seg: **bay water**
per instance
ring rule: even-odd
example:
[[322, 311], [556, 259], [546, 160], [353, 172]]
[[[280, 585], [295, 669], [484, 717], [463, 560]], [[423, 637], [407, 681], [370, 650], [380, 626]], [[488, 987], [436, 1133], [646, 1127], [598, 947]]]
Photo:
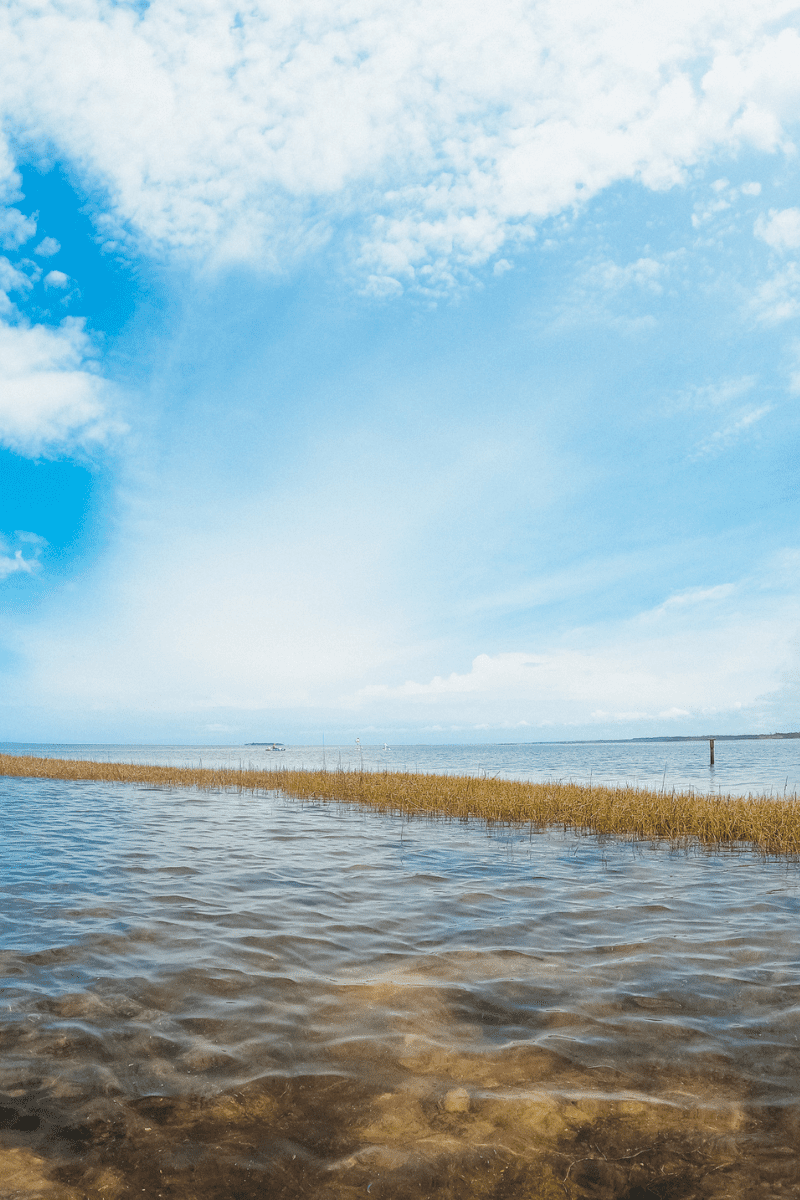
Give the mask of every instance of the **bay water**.
[[[8, 777], [0, 784], [0, 1197], [65, 1199], [144, 1196], [197, 1200], [406, 1198], [733, 1197], [800, 1195], [800, 865], [733, 851], [710, 853], [557, 832], [489, 831], [481, 823], [402, 818], [287, 797]], [[703, 743], [602, 744], [585, 747], [325, 747], [325, 765], [497, 774], [516, 778], [593, 778], [712, 790]], [[165, 763], [322, 765], [322, 746], [272, 751], [257, 747], [49, 747], [3, 747], [8, 752]], [[798, 742], [718, 742], [713, 790], [792, 793]]]
[[599, 784], [627, 784], [644, 788], [740, 795], [754, 794], [795, 795], [800, 788], [800, 739], [738, 740], [715, 742], [715, 764], [711, 768], [708, 741], [573, 742], [454, 745], [329, 745], [289, 746], [278, 752], [261, 745], [154, 746], [116, 745], [0, 744], [1, 752], [44, 756], [194, 766], [251, 766], [264, 769], [287, 768], [412, 771], [489, 776], [535, 781], [593, 782]]

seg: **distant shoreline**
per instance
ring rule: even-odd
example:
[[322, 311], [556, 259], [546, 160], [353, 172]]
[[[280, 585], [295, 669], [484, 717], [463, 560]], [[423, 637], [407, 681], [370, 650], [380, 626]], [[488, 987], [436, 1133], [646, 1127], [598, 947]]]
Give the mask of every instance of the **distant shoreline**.
[[794, 739], [800, 738], [800, 732], [777, 732], [769, 734], [742, 734], [734, 735], [716, 734], [673, 736], [667, 736], [648, 738], [641, 737], [623, 740], [633, 742], [668, 741], [683, 742], [716, 740], [720, 741], [741, 740], [771, 740]]
[[[387, 748], [395, 750], [410, 749], [419, 746], [435, 749], [447, 746], [458, 746], [466, 748], [565, 745], [599, 745], [707, 742], [712, 739], [716, 741], [771, 740], [800, 740], [800, 732], [776, 732], [768, 734], [723, 734], [709, 733], [698, 735], [668, 735], [626, 738], [546, 739], [533, 741], [513, 742], [414, 743], [410, 742], [395, 742]], [[248, 748], [279, 747], [284, 750], [319, 748], [310, 744], [260, 742], [234, 743], [132, 742], [128, 743], [108, 742], [45, 742], [0, 740], [0, 747], [17, 748], [37, 747], [58, 749], [105, 748], [129, 747], [138, 749], [163, 748], [198, 749], [217, 748], [230, 749], [239, 747]], [[345, 743], [332, 742], [327, 746], [330, 751], [352, 745], [349, 741]], [[363, 743], [363, 750], [383, 747], [382, 743]]]
[[[611, 739], [607, 738], [562, 740], [546, 742], [510, 742], [486, 743], [506, 746], [549, 745], [631, 744], [638, 743], [687, 742], [727, 741], [742, 740], [783, 740], [800, 739], [800, 732], [777, 732], [769, 734], [721, 734], [711, 733], [699, 735], [666, 735], [646, 737], [622, 738]], [[480, 743], [465, 743], [478, 745]]]

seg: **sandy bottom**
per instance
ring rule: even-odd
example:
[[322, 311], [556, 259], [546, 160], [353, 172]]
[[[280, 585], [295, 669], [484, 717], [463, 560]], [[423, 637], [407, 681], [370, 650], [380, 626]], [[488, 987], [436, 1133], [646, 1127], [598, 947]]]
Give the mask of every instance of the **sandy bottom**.
[[0, 1200], [489, 1200], [730, 1200], [800, 1196], [800, 872], [795, 864], [678, 853], [570, 835], [488, 832], [468, 824], [413, 822], [271, 798], [10, 779], [0, 786], [0, 985]]
[[[267, 1076], [223, 1093], [200, 1081], [216, 1062], [211, 1039], [204, 1059], [199, 1041], [191, 1062], [200, 1079], [196, 1093], [127, 1095], [111, 1069], [31, 1079], [0, 1096], [0, 1197], [4, 1200], [114, 1200], [119, 1196], [222, 1200], [307, 1197], [313, 1200], [480, 1198], [532, 1200], [569, 1197], [623, 1200], [800, 1196], [800, 1105], [765, 1106], [744, 1094], [740, 1083], [705, 1067], [703, 1075], [663, 1068], [648, 1089], [630, 1090], [630, 1080], [607, 1066], [590, 1070], [538, 1046], [469, 1050], [470, 1029], [460, 1028], [458, 1042], [442, 1040], [447, 1014], [437, 989], [412, 988], [406, 978], [346, 989], [350, 1014], [367, 1024], [374, 1009], [400, 1009], [381, 1043], [370, 1034], [343, 1040], [321, 1074]], [[156, 1045], [140, 1052], [151, 1079], [171, 1074]], [[92, 1011], [92, 996], [63, 998], [69, 1012]]]

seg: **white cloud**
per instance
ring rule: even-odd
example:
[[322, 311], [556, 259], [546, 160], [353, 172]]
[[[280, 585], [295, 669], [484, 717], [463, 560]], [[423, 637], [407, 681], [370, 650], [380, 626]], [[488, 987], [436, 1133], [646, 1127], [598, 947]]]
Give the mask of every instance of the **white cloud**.
[[756, 318], [766, 324], [777, 324], [800, 315], [800, 265], [796, 262], [788, 262], [784, 268], [766, 280], [756, 288], [751, 301], [751, 307]]
[[680, 406], [684, 408], [687, 404], [694, 408], [703, 409], [713, 409], [722, 407], [740, 399], [754, 388], [757, 382], [757, 377], [752, 375], [735, 378], [725, 379], [713, 384], [701, 385], [683, 394], [679, 398]]
[[24, 559], [21, 550], [14, 551], [13, 556], [4, 552], [5, 548], [0, 540], [0, 581], [12, 574], [20, 571], [30, 573], [32, 572], [36, 564], [29, 560]]
[[[704, 229], [704, 235], [707, 239], [732, 230], [735, 226], [735, 222], [731, 220], [735, 204], [743, 197], [754, 197], [761, 193], [761, 184], [754, 181], [746, 182], [738, 186], [731, 185], [729, 179], [721, 178], [713, 182], [710, 186], [711, 196], [706, 196], [696, 202], [691, 220], [693, 228], [698, 229], [711, 223], [712, 227]], [[721, 221], [717, 219], [724, 213], [729, 214]], [[785, 149], [789, 153], [792, 148], [787, 145]]]
[[643, 310], [647, 304], [654, 304], [664, 293], [669, 281], [681, 267], [685, 254], [682, 250], [668, 252], [659, 257], [644, 255], [628, 263], [619, 263], [607, 258], [588, 260], [579, 274], [563, 306], [554, 310], [554, 327], [568, 326], [576, 321], [596, 320], [610, 325], [626, 335], [635, 335], [656, 325], [656, 316]]
[[0, 132], [0, 247], [7, 250], [16, 250], [36, 233], [36, 223], [34, 218], [27, 217], [17, 209], [9, 206], [21, 198], [19, 173], [15, 169], [11, 154], [6, 140]]
[[768, 404], [746, 410], [741, 410], [736, 414], [721, 428], [715, 431], [697, 447], [692, 457], [696, 459], [715, 455], [727, 450], [772, 410], [773, 406]]
[[112, 396], [109, 384], [93, 371], [92, 345], [80, 319], [66, 318], [58, 328], [0, 321], [0, 444], [23, 454], [34, 455], [70, 446], [102, 444], [125, 427], [110, 415]]
[[[669, 708], [695, 713], [729, 707], [733, 699], [749, 705], [776, 680], [779, 661], [773, 649], [768, 662], [758, 660], [764, 641], [775, 642], [777, 630], [772, 626], [756, 632], [748, 623], [748, 637], [726, 644], [719, 632], [686, 630], [671, 635], [642, 637], [642, 630], [626, 630], [633, 637], [627, 646], [621, 637], [588, 650], [563, 647], [543, 656], [516, 652], [476, 656], [468, 673], [438, 676], [425, 683], [410, 681], [399, 686], [373, 685], [362, 689], [356, 698], [361, 709], [388, 708], [394, 713], [427, 712], [466, 722], [489, 721], [494, 728], [525, 722], [531, 725], [570, 724], [599, 720], [657, 719]], [[729, 636], [735, 631], [727, 620], [724, 633]]]
[[37, 255], [44, 257], [51, 257], [60, 251], [61, 246], [57, 239], [47, 236], [37, 246], [34, 251]]
[[555, 0], [480, 2], [355, 0], [328, 6], [305, 0], [289, 7], [274, 0], [258, 0], [243, 10], [232, 0], [176, 6], [172, 0], [154, 0], [143, 8], [97, 0], [33, 9], [21, 0], [12, 0], [2, 9], [6, 48], [1, 95], [9, 124], [23, 141], [67, 157], [110, 200], [100, 224], [109, 243], [130, 237], [158, 252], [189, 252], [211, 260], [241, 259], [279, 267], [344, 221], [354, 231], [363, 275], [434, 290], [452, 286], [461, 274], [531, 236], [540, 221], [582, 202], [619, 179], [639, 179], [647, 188], [664, 189], [684, 181], [686, 169], [717, 151], [747, 144], [769, 152], [788, 147], [800, 92], [800, 39], [794, 29], [774, 29], [792, 10], [784, 0], [768, 0], [756, 7], [744, 0], [686, 0], [655, 7], [646, 0], [602, 5]]
[[362, 290], [363, 294], [379, 299], [387, 299], [401, 294], [403, 290], [402, 285], [390, 275], [368, 275]]
[[[111, 389], [96, 370], [92, 343], [79, 319], [68, 319], [56, 328], [26, 323], [11, 300], [10, 292], [24, 299], [41, 275], [41, 269], [29, 259], [15, 263], [0, 255], [0, 444], [22, 454], [34, 455], [105, 442], [115, 432], [121, 431], [122, 425], [110, 415]], [[14, 248], [35, 233], [35, 221], [23, 218], [15, 209], [0, 209], [0, 240]], [[19, 177], [12, 167], [7, 147], [0, 138], [0, 199], [18, 199]], [[50, 271], [44, 283], [61, 289], [70, 282], [63, 272]], [[54, 239], [46, 239], [39, 248], [40, 253], [52, 253], [60, 247]], [[25, 559], [16, 557], [14, 570], [25, 570]], [[11, 570], [5, 560], [5, 574]]]
[[368, 671], [387, 666], [396, 650], [385, 607], [375, 602], [380, 552], [376, 538], [363, 545], [343, 579], [340, 568], [353, 546], [351, 525], [320, 542], [287, 512], [287, 525], [259, 522], [256, 504], [250, 518], [233, 526], [213, 512], [226, 504], [214, 491], [214, 502], [194, 518], [194, 524], [181, 523], [173, 510], [165, 522], [163, 491], [147, 516], [141, 498], [116, 556], [100, 563], [93, 577], [80, 582], [80, 591], [60, 594], [56, 619], [37, 628], [34, 622], [12, 624], [0, 614], [0, 631], [28, 661], [26, 694], [47, 698], [46, 703], [146, 710], [155, 713], [216, 709], [309, 708], [336, 695], [343, 685], [353, 687]]
[[[705, 426], [704, 434], [695, 444], [688, 457], [692, 461], [713, 457], [729, 449], [754, 429], [759, 422], [773, 410], [774, 405], [769, 403], [741, 403], [758, 386], [759, 378], [755, 374], [724, 379], [713, 383], [700, 385], [669, 398], [666, 405], [667, 411], [679, 416], [685, 421], [687, 411], [697, 415], [697, 422]], [[709, 427], [711, 420], [718, 428]]]
[[697, 229], [731, 207], [731, 198], [718, 195], [712, 200], [702, 200], [695, 204], [691, 220], [693, 228]]
[[760, 215], [755, 224], [755, 234], [773, 248], [779, 250], [794, 249], [800, 247], [800, 208], [795, 207], [782, 210], [770, 210], [768, 218]]
[[[28, 324], [20, 315], [8, 293], [24, 298], [41, 275], [41, 269], [28, 259], [14, 264], [6, 257], [0, 257], [0, 444], [22, 454], [35, 455], [103, 442], [122, 426], [109, 415], [110, 388], [94, 369], [92, 344], [79, 320], [69, 319], [56, 328]], [[0, 244], [14, 250], [36, 233], [36, 222], [11, 207], [0, 208]], [[20, 178], [13, 166], [7, 145], [0, 136], [0, 199], [7, 202], [19, 199]], [[2, 574], [33, 569], [18, 549], [11, 559], [5, 552], [2, 558]], [[70, 281], [64, 273], [52, 270], [45, 278], [46, 285], [63, 289]], [[61, 248], [55, 239], [45, 238], [36, 251], [47, 256]]]
[[711, 602], [717, 602], [728, 599], [735, 591], [735, 584], [722, 584], [707, 588], [700, 588], [690, 589], [667, 598], [654, 612], [659, 613], [667, 612], [671, 609], [688, 607]]
[[608, 261], [600, 263], [589, 270], [584, 277], [584, 283], [590, 287], [597, 287], [609, 292], [617, 292], [629, 287], [637, 287], [658, 296], [663, 292], [662, 280], [668, 268], [666, 263], [650, 257], [642, 257], [637, 260], [624, 266]]
[[[599, 622], [554, 634], [534, 615], [528, 628], [542, 630], [489, 653], [460, 657], [460, 615], [451, 599], [448, 632], [437, 642], [421, 641], [414, 592], [419, 575], [405, 588], [400, 575], [387, 571], [387, 541], [380, 508], [371, 513], [360, 492], [326, 515], [327, 484], [317, 491], [312, 469], [306, 496], [288, 495], [277, 505], [261, 496], [233, 501], [203, 471], [184, 509], [175, 511], [172, 481], [161, 458], [153, 472], [154, 488], [120, 513], [118, 543], [80, 582], [54, 594], [48, 610], [26, 620], [0, 616], [0, 640], [15, 647], [26, 668], [9, 682], [5, 702], [57, 711], [89, 711], [86, 729], [102, 714], [148, 715], [148, 721], [183, 712], [205, 722], [239, 723], [236, 714], [271, 711], [285, 736], [289, 725], [324, 729], [345, 723], [420, 730], [432, 725], [498, 728], [619, 728], [620, 714], [641, 713], [650, 727], [674, 708], [700, 715], [740, 711], [745, 722], [757, 711], [756, 699], [779, 686], [783, 673], [797, 663], [799, 552], [754, 563], [751, 579], [710, 577], [675, 594], [666, 589], [658, 603], [626, 620]], [[631, 596], [649, 564], [625, 573], [615, 560], [597, 591], [608, 581]], [[576, 595], [575, 579], [557, 584], [556, 595]], [[491, 633], [502, 621], [481, 622]]]
[[687, 591], [632, 619], [605, 626], [575, 630], [541, 653], [515, 652], [477, 655], [468, 671], [395, 685], [375, 684], [362, 688], [352, 702], [374, 720], [397, 718], [456, 721], [465, 726], [487, 723], [492, 728], [627, 724], [691, 718], [718, 712], [756, 711], [759, 697], [777, 686], [787, 663], [796, 658], [797, 602], [784, 596], [758, 594], [757, 585], [746, 582]]
[[31, 218], [26, 218], [19, 210], [12, 208], [0, 209], [0, 245], [7, 250], [16, 250], [36, 233], [36, 222]]
[[31, 290], [32, 280], [29, 275], [21, 271], [5, 257], [0, 257], [0, 314], [7, 315], [13, 312], [13, 306], [8, 293], [15, 292], [25, 294]]
[[[32, 574], [39, 570], [40, 566], [39, 558], [42, 550], [46, 543], [44, 539], [35, 534], [19, 531], [14, 538], [16, 548], [0, 535], [0, 581], [15, 573]], [[26, 547], [28, 552], [26, 557], [25, 551]]]

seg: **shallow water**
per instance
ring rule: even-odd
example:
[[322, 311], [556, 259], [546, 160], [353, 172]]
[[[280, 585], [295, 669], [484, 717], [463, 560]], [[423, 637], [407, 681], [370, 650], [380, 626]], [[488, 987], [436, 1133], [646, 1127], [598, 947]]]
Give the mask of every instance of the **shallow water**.
[[238, 1198], [468, 1197], [800, 1196], [798, 1072], [800, 1064], [800, 866], [745, 855], [686, 853], [572, 835], [487, 832], [478, 822], [411, 821], [329, 805], [304, 805], [277, 794], [258, 797], [77, 782], [7, 779], [0, 781], [0, 912], [0, 1196]]
[[794, 795], [800, 791], [800, 739], [772, 740], [716, 741], [714, 768], [710, 768], [708, 742], [602, 742], [463, 745], [341, 746], [287, 746], [284, 752], [273, 752], [258, 746], [42, 745], [0, 744], [1, 752], [47, 756], [195, 766], [252, 766], [260, 768], [359, 769], [482, 775], [534, 781], [556, 780], [630, 785], [660, 790], [691, 790], [701, 793]]

